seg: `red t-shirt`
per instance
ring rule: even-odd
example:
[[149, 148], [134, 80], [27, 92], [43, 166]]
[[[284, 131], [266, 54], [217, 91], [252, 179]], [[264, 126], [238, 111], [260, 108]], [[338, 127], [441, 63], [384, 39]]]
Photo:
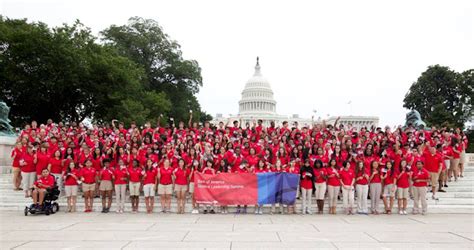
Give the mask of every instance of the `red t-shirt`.
[[306, 173], [310, 173], [308, 172], [304, 171], [302, 173], [302, 177], [301, 182], [300, 184], [301, 188], [308, 189], [312, 189], [313, 186], [312, 179], [310, 176], [306, 176]]
[[61, 159], [51, 158], [49, 160], [49, 164], [51, 164], [51, 167], [50, 172], [53, 174], [62, 174], [63, 170], [62, 164], [62, 160]]
[[145, 185], [148, 184], [155, 184], [156, 182], [156, 177], [158, 173], [157, 169], [155, 168], [150, 169], [152, 170], [145, 171], [144, 176], [143, 184]]
[[48, 165], [50, 161], [50, 155], [47, 153], [38, 152], [37, 155], [36, 172], [37, 175], [41, 175], [42, 170], [46, 168], [47, 168]]
[[317, 169], [315, 167], [314, 171], [315, 177], [315, 182], [318, 183], [324, 183], [326, 182], [325, 177], [327, 176], [327, 172], [325, 168], [321, 168]]
[[130, 177], [129, 181], [132, 182], [140, 182], [141, 180], [142, 175], [142, 171], [143, 171], [141, 167], [136, 167], [138, 168], [129, 168], [129, 177]]
[[173, 171], [171, 167], [166, 168], [162, 167], [159, 170], [160, 176], [160, 180], [159, 184], [166, 185], [172, 184], [172, 171]]
[[385, 171], [384, 173], [385, 170], [382, 170], [382, 177], [383, 175], [385, 177], [384, 181], [384, 185], [389, 185], [394, 183], [394, 179], [396, 178], [395, 172], [392, 176], [392, 170], [386, 170], [386, 173]]
[[402, 188], [408, 188], [409, 186], [409, 176], [407, 172], [403, 171], [399, 173], [397, 179], [397, 187]]
[[339, 177], [335, 174], [338, 174], [338, 171], [335, 169], [331, 168], [327, 168], [327, 176], [328, 174], [327, 184], [331, 186], [340, 186], [340, 184]]
[[79, 175], [84, 178], [83, 182], [87, 184], [90, 184], [95, 183], [96, 171], [94, 168], [90, 167], [91, 168], [85, 167], [81, 169], [81, 174]]
[[186, 170], [180, 169], [182, 168], [177, 168], [172, 172], [174, 172], [175, 178], [175, 184], [180, 185], [187, 185], [188, 183]]
[[34, 185], [40, 188], [50, 188], [54, 186], [55, 181], [54, 176], [50, 175], [47, 175], [49, 176], [39, 178], [39, 179], [35, 181]]
[[356, 178], [357, 179], [357, 178], [362, 177], [362, 178], [358, 180], [356, 180], [356, 184], [359, 185], [368, 185], [368, 177], [362, 176], [365, 174], [368, 176], [369, 176], [369, 174], [366, 167], [365, 169], [364, 167], [364, 171], [361, 171], [357, 172]]
[[349, 169], [350, 170], [341, 169], [339, 172], [340, 178], [344, 185], [351, 185], [354, 178], [354, 173], [353, 171]]
[[[372, 178], [370, 182], [371, 183], [381, 183], [381, 179], [380, 172], [379, 170], [374, 171], [376, 172], [374, 176]], [[371, 172], [369, 176], [369, 177], [372, 176], [373, 172]]]
[[113, 171], [114, 177], [115, 185], [127, 184], [127, 182], [128, 172], [126, 168], [121, 169], [119, 166], [118, 168], [116, 168], [114, 172]]
[[27, 164], [21, 167], [21, 171], [27, 173], [31, 173], [36, 171], [36, 169], [34, 161], [34, 154], [24, 153], [21, 158], [20, 162], [23, 161]]
[[102, 168], [99, 173], [100, 180], [108, 181], [112, 181], [113, 175], [114, 177], [114, 171], [109, 168]]
[[12, 163], [13, 167], [20, 167], [20, 166], [19, 162], [23, 154], [23, 152], [22, 150], [15, 147], [12, 151], [11, 156], [13, 158], [13, 162]]
[[433, 156], [428, 150], [426, 150], [423, 155], [424, 157], [424, 168], [430, 172], [434, 173], [438, 172], [440, 164], [442, 164], [443, 161], [439, 154], [435, 153]]
[[411, 178], [415, 181], [416, 180], [420, 180], [425, 179], [424, 181], [416, 182], [413, 183], [413, 186], [417, 187], [421, 187], [426, 186], [428, 185], [429, 177], [430, 179], [429, 173], [426, 169], [422, 168], [422, 169], [417, 171], [413, 173], [413, 177]]
[[[67, 186], [73, 186], [78, 185], [77, 179], [78, 180], [80, 180], [80, 170], [76, 168], [75, 168], [69, 173], [64, 173], [64, 179], [65, 177], [64, 185]], [[72, 175], [76, 176], [76, 178], [75, 179]]]

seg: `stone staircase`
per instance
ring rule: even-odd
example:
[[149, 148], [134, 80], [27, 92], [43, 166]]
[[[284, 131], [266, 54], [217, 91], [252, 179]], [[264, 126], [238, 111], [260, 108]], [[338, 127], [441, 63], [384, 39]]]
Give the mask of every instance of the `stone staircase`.
[[[464, 174], [464, 178], [460, 178], [457, 182], [448, 182], [447, 193], [437, 193], [438, 200], [432, 200], [430, 192], [427, 194], [428, 198], [428, 209], [429, 213], [467, 213], [474, 214], [474, 166], [466, 166]], [[8, 173], [6, 174], [0, 174], [0, 211], [23, 211], [24, 208], [31, 203], [31, 199], [24, 198], [24, 191], [12, 191], [12, 175]], [[101, 200], [97, 198], [94, 201], [94, 210], [98, 212], [101, 208]], [[83, 211], [84, 207], [82, 197], [78, 197], [77, 211]], [[159, 197], [155, 196], [155, 212], [160, 211], [160, 204]], [[63, 210], [66, 205], [66, 197], [60, 197], [58, 201]], [[144, 200], [142, 195], [140, 202], [140, 211], [145, 212]], [[173, 196], [171, 210], [176, 212], [176, 201]], [[128, 199], [125, 206], [126, 211], [131, 211], [131, 205]], [[339, 201], [338, 208], [338, 212], [343, 212], [341, 200]], [[264, 213], [270, 213], [270, 206], [264, 206]], [[187, 210], [191, 211], [190, 198], [188, 198], [187, 206]], [[297, 212], [301, 205], [301, 201], [297, 199]], [[413, 206], [413, 202], [411, 199], [408, 206], [410, 211]], [[312, 206], [314, 212], [316, 205], [314, 197]], [[248, 212], [253, 213], [253, 206], [249, 206]], [[113, 203], [111, 211], [115, 211], [115, 204]], [[235, 207], [230, 207], [230, 212], [235, 211]], [[383, 211], [383, 204], [381, 204], [380, 211]], [[327, 203], [325, 209], [327, 209]], [[396, 209], [396, 200], [395, 207]]]

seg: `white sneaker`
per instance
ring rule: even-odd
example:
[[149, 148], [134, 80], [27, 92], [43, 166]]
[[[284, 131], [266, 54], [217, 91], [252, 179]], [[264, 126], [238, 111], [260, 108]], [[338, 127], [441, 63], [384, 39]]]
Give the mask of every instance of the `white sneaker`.
[[257, 214], [259, 214], [259, 208], [256, 208], [254, 213]]
[[307, 214], [312, 215], [312, 213], [309, 209], [307, 212], [306, 210]]
[[405, 215], [409, 215], [408, 214], [406, 210], [403, 210], [403, 214]]
[[263, 212], [260, 208], [259, 210], [259, 214], [262, 215], [263, 213]]
[[194, 214], [199, 214], [199, 211], [197, 209], [193, 209], [191, 213]]

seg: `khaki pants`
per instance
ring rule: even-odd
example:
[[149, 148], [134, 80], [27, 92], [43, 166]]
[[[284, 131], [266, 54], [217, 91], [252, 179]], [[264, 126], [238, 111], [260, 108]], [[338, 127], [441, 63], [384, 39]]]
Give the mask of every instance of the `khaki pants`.
[[328, 197], [329, 207], [335, 207], [337, 204], [337, 198], [340, 190], [340, 186], [334, 186], [328, 185]]
[[307, 211], [311, 212], [311, 208], [312, 194], [312, 189], [306, 189], [302, 188], [301, 190], [302, 194], [302, 213], [306, 213], [304, 212]]
[[381, 183], [371, 183], [370, 186], [370, 192], [371, 204], [371, 208], [372, 212], [374, 212], [378, 211], [378, 209], [380, 201], [380, 197], [382, 189]]
[[115, 191], [116, 199], [117, 209], [124, 210], [125, 199], [126, 189], [126, 184], [116, 184], [115, 187]]
[[23, 190], [25, 190], [25, 191], [32, 188], [36, 179], [36, 173], [34, 172], [21, 172], [22, 179], [23, 185]]
[[419, 204], [421, 201], [422, 208], [422, 212], [425, 213], [427, 212], [427, 203], [426, 199], [427, 187], [425, 186], [423, 187], [414, 187], [414, 206], [413, 211], [414, 213], [418, 213], [419, 211]]
[[324, 182], [320, 183], [315, 183], [316, 190], [315, 195], [316, 199], [319, 200], [324, 200], [327, 187], [326, 183]]
[[352, 209], [354, 205], [354, 189], [351, 185], [350, 189], [347, 189], [343, 187], [342, 186], [343, 203], [343, 207], [346, 209]]
[[358, 212], [364, 213], [368, 213], [367, 203], [367, 199], [369, 186], [367, 185], [356, 185], [357, 197], [357, 204]]

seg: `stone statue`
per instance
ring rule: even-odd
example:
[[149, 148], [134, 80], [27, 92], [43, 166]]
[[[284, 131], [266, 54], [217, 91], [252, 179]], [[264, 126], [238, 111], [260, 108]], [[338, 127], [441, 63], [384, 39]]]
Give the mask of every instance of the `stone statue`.
[[413, 126], [415, 128], [424, 128], [426, 127], [426, 123], [422, 121], [420, 113], [416, 110], [412, 110], [406, 114], [406, 120], [405, 127]]
[[10, 125], [10, 121], [8, 118], [9, 113], [10, 109], [6, 104], [5, 102], [1, 101], [0, 102], [0, 135], [15, 135], [15, 133], [12, 126]]

